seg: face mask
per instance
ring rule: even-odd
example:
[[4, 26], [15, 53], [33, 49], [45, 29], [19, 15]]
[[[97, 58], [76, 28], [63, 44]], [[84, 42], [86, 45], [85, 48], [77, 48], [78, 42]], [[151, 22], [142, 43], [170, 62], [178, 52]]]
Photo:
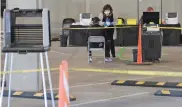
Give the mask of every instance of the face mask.
[[111, 11], [107, 10], [103, 12], [107, 15], [111, 14], [110, 13], [110, 12]]

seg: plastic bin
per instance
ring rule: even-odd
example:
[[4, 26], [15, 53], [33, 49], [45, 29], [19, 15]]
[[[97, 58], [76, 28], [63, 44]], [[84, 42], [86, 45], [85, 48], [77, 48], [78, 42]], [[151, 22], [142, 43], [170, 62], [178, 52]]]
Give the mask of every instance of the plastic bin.
[[[137, 62], [137, 59], [138, 49], [134, 49], [132, 50], [133, 54], [133, 62]], [[143, 50], [142, 52], [142, 60], [144, 63], [145, 59], [145, 54]]]

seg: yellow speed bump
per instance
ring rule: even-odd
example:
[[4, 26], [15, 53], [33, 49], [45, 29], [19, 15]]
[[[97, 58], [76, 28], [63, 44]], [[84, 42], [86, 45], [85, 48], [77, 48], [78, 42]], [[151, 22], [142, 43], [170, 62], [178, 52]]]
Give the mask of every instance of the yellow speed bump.
[[43, 93], [36, 93], [32, 96], [38, 97], [42, 97], [43, 95]]
[[111, 85], [126, 86], [135, 86], [150, 87], [154, 87], [169, 88], [182, 88], [181, 86], [182, 84], [178, 82], [163, 82], [149, 81], [145, 81], [131, 80], [114, 80], [111, 84]]
[[20, 95], [24, 92], [20, 92], [16, 91], [18, 92], [13, 93], [13, 95]]
[[[11, 94], [12, 97], [24, 98], [33, 99], [44, 99], [44, 94], [40, 92], [39, 93], [33, 92], [24, 92], [16, 91], [12, 91]], [[53, 95], [55, 96], [53, 96], [55, 100], [58, 100], [59, 95], [57, 94], [59, 93], [54, 93]], [[70, 96], [70, 101], [75, 101], [76, 99], [77, 98], [71, 95]], [[3, 97], [8, 97], [8, 90], [5, 90], [3, 95], [5, 96]], [[51, 100], [51, 94], [49, 93], [47, 93], [47, 99], [50, 100]]]
[[157, 96], [165, 96], [178, 97], [182, 97], [182, 91], [174, 90], [159, 90], [155, 92], [154, 95]]
[[182, 83], [180, 83], [176, 86], [182, 87]]
[[125, 82], [126, 81], [120, 80], [116, 83], [120, 83], [121, 84]]
[[168, 90], [161, 90], [162, 94], [170, 94], [170, 91]]
[[146, 83], [143, 81], [139, 81], [135, 84], [140, 85]]
[[167, 82], [159, 82], [155, 85], [162, 86]]

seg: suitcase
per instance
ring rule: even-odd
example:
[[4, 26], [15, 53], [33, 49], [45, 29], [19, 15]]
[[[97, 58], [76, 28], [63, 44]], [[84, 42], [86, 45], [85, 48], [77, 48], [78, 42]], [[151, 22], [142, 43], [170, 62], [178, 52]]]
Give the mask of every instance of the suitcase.
[[143, 32], [142, 33], [142, 48], [145, 52], [145, 60], [149, 61], [153, 61], [158, 60], [161, 58], [162, 44], [163, 39], [163, 35], [161, 31], [155, 31], [153, 32], [145, 31]]

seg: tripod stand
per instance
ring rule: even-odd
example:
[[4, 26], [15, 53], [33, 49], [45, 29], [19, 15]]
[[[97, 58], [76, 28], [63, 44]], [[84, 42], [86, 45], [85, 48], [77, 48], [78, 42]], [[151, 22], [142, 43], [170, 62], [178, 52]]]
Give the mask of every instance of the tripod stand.
[[[11, 82], [12, 73], [13, 63], [13, 59], [14, 53], [5, 53], [4, 69], [2, 81], [1, 91], [0, 98], [0, 107], [2, 107], [2, 103], [4, 90], [4, 87], [6, 74], [9, 74], [9, 78], [8, 87], [9, 85], [8, 92], [8, 107], [10, 107], [11, 95], [12, 95], [11, 90], [11, 84], [12, 80]], [[53, 93], [52, 84], [50, 70], [48, 57], [48, 53], [46, 52], [42, 53], [39, 53], [40, 59], [41, 69], [42, 75], [43, 87], [44, 95], [44, 99], [45, 107], [48, 107], [47, 98], [46, 84], [45, 79], [45, 74], [44, 70], [45, 72], [44, 66], [43, 53], [45, 56], [46, 65], [48, 76], [48, 80], [50, 88], [50, 91], [52, 103], [52, 107], [55, 107], [55, 103]], [[8, 72], [7, 70], [8, 58], [10, 58], [10, 71]]]

